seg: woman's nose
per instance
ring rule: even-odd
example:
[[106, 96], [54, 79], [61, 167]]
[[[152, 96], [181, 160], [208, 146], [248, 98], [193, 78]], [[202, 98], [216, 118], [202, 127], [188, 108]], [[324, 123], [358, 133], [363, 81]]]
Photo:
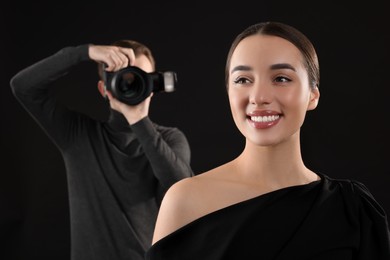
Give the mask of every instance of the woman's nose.
[[264, 83], [257, 83], [259, 84], [254, 84], [251, 89], [249, 100], [250, 103], [253, 104], [259, 105], [268, 104], [272, 102], [273, 96], [273, 91], [272, 86], [269, 85]]

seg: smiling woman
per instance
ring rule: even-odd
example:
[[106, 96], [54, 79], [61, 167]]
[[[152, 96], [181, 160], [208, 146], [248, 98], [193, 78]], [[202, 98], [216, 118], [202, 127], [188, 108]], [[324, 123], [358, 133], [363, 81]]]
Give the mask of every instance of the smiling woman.
[[365, 185], [355, 180], [332, 178], [325, 174], [312, 171], [305, 164], [301, 154], [300, 131], [308, 111], [316, 109], [320, 97], [319, 86], [319, 65], [316, 51], [307, 37], [295, 28], [278, 22], [265, 22], [250, 26], [237, 36], [231, 47], [226, 63], [226, 83], [232, 116], [237, 127], [245, 138], [245, 148], [237, 158], [211, 170], [177, 182], [168, 191], [163, 200], [156, 224], [152, 246], [146, 254], [146, 259], [333, 259], [337, 260], [360, 259], [390, 259], [389, 232], [386, 214]]

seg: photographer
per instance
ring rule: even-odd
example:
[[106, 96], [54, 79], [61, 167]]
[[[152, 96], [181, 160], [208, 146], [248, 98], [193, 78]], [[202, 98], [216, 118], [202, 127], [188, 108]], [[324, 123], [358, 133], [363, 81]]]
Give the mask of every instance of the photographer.
[[[106, 46], [87, 44], [74, 47], [67, 47], [17, 73], [11, 80], [11, 87], [15, 96], [56, 145], [62, 154], [66, 168], [69, 194], [71, 237], [71, 260], [144, 259], [144, 253], [151, 243], [154, 225], [162, 197], [170, 186], [181, 179], [193, 176], [190, 164], [190, 146], [185, 136], [178, 128], [161, 126], [151, 121], [148, 114], [153, 91], [139, 103], [131, 105], [119, 101], [107, 87], [103, 79], [104, 75], [132, 66], [136, 67], [147, 73], [152, 73], [155, 69], [155, 63], [151, 50], [139, 42], [128, 40], [122, 40]], [[97, 61], [101, 78], [98, 82], [98, 88], [101, 94], [109, 99], [110, 115], [106, 122], [97, 121], [83, 114], [71, 110], [57, 101], [55, 97], [49, 90], [59, 78], [71, 71], [72, 67], [83, 61]], [[101, 63], [106, 65], [104, 72]]]

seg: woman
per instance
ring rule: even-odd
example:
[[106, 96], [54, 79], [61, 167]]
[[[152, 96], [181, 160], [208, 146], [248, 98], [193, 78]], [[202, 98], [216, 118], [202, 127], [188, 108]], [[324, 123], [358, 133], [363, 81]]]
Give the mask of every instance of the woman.
[[320, 99], [319, 84], [319, 65], [315, 49], [306, 36], [291, 26], [275, 22], [267, 22], [252, 25], [238, 35], [231, 47], [226, 63], [226, 83], [232, 115], [236, 125], [246, 140], [244, 150], [237, 158], [205, 173], [179, 181], [170, 188], [164, 197], [156, 224], [152, 246], [146, 254], [147, 259], [340, 259], [390, 259], [389, 234], [386, 214], [364, 185], [354, 180], [336, 180], [307, 168], [302, 158], [300, 144], [300, 129], [305, 119], [306, 112], [316, 108]]

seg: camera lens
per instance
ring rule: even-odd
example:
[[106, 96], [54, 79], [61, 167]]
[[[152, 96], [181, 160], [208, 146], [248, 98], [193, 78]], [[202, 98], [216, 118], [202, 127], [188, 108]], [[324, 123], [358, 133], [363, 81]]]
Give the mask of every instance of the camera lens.
[[122, 74], [120, 78], [118, 80], [118, 84], [117, 86], [121, 96], [127, 99], [128, 98], [133, 98], [143, 93], [144, 92], [143, 87], [144, 84], [142, 78], [131, 72], [127, 72]]
[[175, 90], [177, 78], [175, 72], [154, 72], [148, 73], [137, 67], [130, 66], [115, 72], [105, 72], [105, 64], [103, 64], [103, 77], [107, 90], [111, 91], [114, 97], [123, 102], [129, 105], [134, 105], [138, 104], [144, 100], [153, 92], [171, 92]]
[[149, 78], [147, 73], [140, 69], [136, 67], [127, 67], [116, 72], [112, 73], [112, 77], [109, 81], [110, 88], [114, 96], [122, 102], [126, 103], [130, 105], [135, 105], [141, 102], [149, 96], [153, 89], [152, 83]]

